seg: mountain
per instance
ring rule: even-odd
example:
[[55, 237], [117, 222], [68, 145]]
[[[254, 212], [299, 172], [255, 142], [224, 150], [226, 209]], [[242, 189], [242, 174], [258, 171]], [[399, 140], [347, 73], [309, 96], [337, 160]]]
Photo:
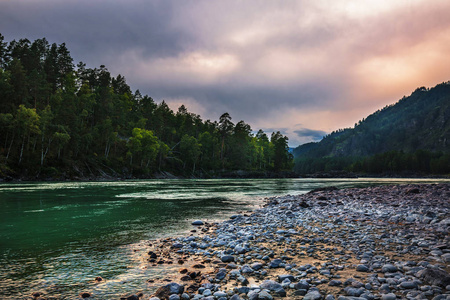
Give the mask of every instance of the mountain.
[[[295, 170], [300, 173], [310, 173], [334, 170], [359, 171], [396, 171], [403, 171], [446, 172], [450, 167], [450, 163], [446, 167], [431, 168], [435, 165], [446, 162], [446, 158], [450, 152], [450, 81], [439, 84], [431, 89], [423, 87], [417, 88], [409, 97], [404, 97], [395, 104], [387, 106], [355, 124], [354, 128], [340, 129], [324, 137], [320, 142], [304, 144], [296, 148], [293, 153], [296, 158]], [[370, 169], [369, 164], [375, 165]], [[388, 163], [392, 166], [383, 166]]]

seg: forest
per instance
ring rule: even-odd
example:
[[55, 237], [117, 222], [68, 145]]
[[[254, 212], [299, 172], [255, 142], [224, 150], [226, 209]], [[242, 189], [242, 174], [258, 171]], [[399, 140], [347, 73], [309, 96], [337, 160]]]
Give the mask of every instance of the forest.
[[0, 33], [0, 179], [78, 179], [109, 176], [121, 178], [147, 178], [166, 172], [179, 176], [194, 177], [213, 177], [228, 171], [239, 170], [257, 173], [288, 171], [293, 168], [293, 156], [289, 153], [288, 138], [279, 132], [273, 132], [269, 137], [261, 130], [254, 133], [250, 125], [241, 120], [234, 124], [230, 115], [224, 112], [217, 121], [205, 120], [182, 105], [175, 112], [163, 101], [157, 104], [149, 95], [143, 95], [137, 90], [133, 92], [122, 75], [112, 76], [106, 67], [102, 65], [98, 68], [89, 68], [82, 62], [75, 65], [66, 44], [51, 44], [44, 38], [31, 42], [27, 38], [6, 42]]
[[404, 97], [396, 103], [377, 111], [356, 123], [353, 128], [340, 129], [324, 137], [320, 142], [304, 144], [294, 150], [295, 162], [295, 171], [300, 174], [311, 174], [319, 172], [342, 171], [363, 174], [409, 175], [450, 174], [450, 82], [444, 82], [432, 88], [419, 87], [410, 96]]

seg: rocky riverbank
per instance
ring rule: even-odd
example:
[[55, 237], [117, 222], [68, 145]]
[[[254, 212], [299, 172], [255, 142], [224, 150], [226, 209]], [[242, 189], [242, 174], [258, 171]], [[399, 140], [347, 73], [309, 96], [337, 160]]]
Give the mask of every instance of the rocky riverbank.
[[168, 274], [172, 283], [150, 279], [149, 284], [161, 287], [152, 295], [131, 295], [123, 299], [203, 299], [207, 300], [226, 299], [341, 299], [450, 299], [450, 186], [446, 184], [434, 185], [418, 185], [384, 186], [356, 189], [325, 189], [298, 196], [286, 196], [268, 199], [265, 207], [252, 213], [233, 216], [231, 220], [218, 224], [201, 224], [190, 236], [156, 241], [149, 246], [148, 259], [149, 267], [164, 264], [180, 264], [179, 275]]
[[[450, 299], [450, 184], [432, 184], [427, 185], [404, 185], [382, 186], [357, 189], [341, 189], [329, 188], [313, 191], [304, 195], [268, 198], [264, 207], [255, 211], [232, 216], [230, 220], [221, 223], [193, 222], [193, 229], [189, 236], [170, 238], [149, 242], [146, 263], [146, 268], [167, 267], [167, 274], [162, 278], [149, 278], [147, 284], [154, 288], [153, 296], [137, 292], [120, 299], [135, 300], [181, 299], [228, 300], [249, 299], [253, 300], [288, 299], [384, 299]], [[83, 293], [80, 298], [96, 298], [88, 293]]]

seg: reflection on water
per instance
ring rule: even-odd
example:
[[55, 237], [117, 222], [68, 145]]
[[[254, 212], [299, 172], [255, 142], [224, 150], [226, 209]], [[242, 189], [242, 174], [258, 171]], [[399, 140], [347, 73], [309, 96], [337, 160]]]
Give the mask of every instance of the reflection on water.
[[[0, 275], [0, 295], [2, 299], [14, 299], [29, 295], [34, 291], [45, 291], [48, 295], [69, 299], [83, 291], [88, 290], [103, 299], [137, 291], [149, 292], [154, 288], [146, 283], [147, 279], [165, 275], [163, 269], [146, 269], [145, 258], [145, 241], [165, 236], [180, 234], [190, 229], [190, 221], [197, 219], [217, 220], [226, 218], [237, 211], [251, 209], [261, 204], [264, 197], [285, 194], [301, 194], [318, 187], [330, 186], [347, 187], [359, 187], [371, 185], [414, 182], [431, 183], [449, 180], [358, 179], [247, 179], [243, 180], [151, 180], [112, 182], [17, 183], [0, 185], [0, 265], [3, 271]], [[92, 281], [97, 275], [107, 279], [99, 284]]]

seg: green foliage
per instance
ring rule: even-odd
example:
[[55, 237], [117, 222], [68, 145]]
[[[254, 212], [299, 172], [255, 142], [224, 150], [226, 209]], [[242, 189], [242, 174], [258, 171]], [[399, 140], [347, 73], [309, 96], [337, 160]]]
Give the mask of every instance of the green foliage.
[[[300, 146], [293, 151], [296, 158], [295, 171], [303, 174], [333, 170], [363, 172], [374, 174], [385, 173], [414, 172], [443, 174], [448, 173], [450, 164], [445, 165], [450, 149], [450, 82], [445, 82], [430, 89], [418, 88], [408, 97], [404, 97], [394, 105], [387, 106], [355, 124], [354, 128], [341, 129], [328, 135], [318, 143], [311, 143]], [[439, 165], [441, 161], [444, 165]]]
[[200, 116], [191, 112], [182, 104], [175, 114], [164, 101], [158, 104], [150, 97], [137, 91], [133, 93], [122, 75], [112, 76], [105, 66], [91, 69], [81, 62], [75, 67], [70, 53], [65, 44], [49, 44], [46, 39], [39, 39], [33, 42], [23, 39], [6, 43], [0, 33], [0, 166], [2, 178], [8, 173], [14, 176], [67, 176], [104, 175], [96, 169], [109, 170], [114, 174], [150, 176], [156, 172], [167, 171], [182, 175], [192, 175], [213, 173], [220, 170], [272, 170], [289, 170], [292, 166], [292, 160], [287, 151], [287, 138], [278, 133], [273, 141], [269, 141], [266, 134], [260, 130], [255, 136], [249, 125], [242, 121], [234, 125], [229, 114], [225, 113], [216, 121], [202, 120]]

